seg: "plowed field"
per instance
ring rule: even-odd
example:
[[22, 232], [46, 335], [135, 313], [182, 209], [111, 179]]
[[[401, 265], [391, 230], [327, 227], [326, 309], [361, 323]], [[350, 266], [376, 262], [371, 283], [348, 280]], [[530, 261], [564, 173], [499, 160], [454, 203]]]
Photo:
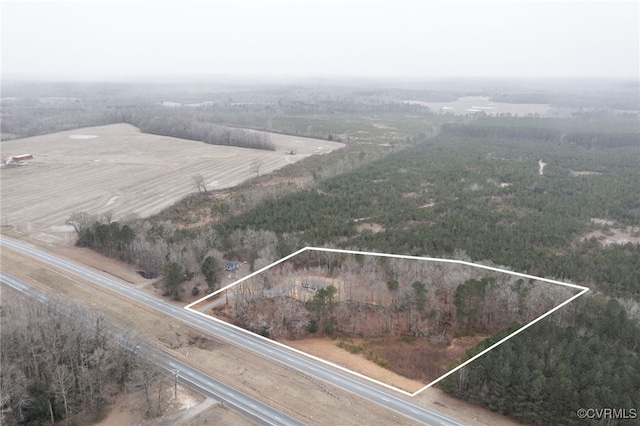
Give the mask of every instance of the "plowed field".
[[112, 211], [114, 220], [132, 213], [145, 217], [156, 213], [188, 194], [196, 191], [192, 176], [201, 175], [210, 190], [234, 186], [256, 175], [255, 162], [260, 161], [259, 174], [265, 174], [314, 154], [321, 154], [343, 147], [341, 143], [275, 134], [271, 134], [271, 140], [276, 146], [276, 151], [270, 151], [206, 144], [200, 142], [141, 133], [136, 127], [124, 123], [105, 126], [79, 129], [34, 137], [2, 142], [0, 146], [1, 159], [11, 155], [32, 154], [35, 158], [23, 166], [1, 166], [1, 206], [2, 225], [10, 225], [19, 231], [51, 243], [68, 244], [70, 240], [70, 228], [64, 224], [73, 212], [85, 212], [97, 214]]

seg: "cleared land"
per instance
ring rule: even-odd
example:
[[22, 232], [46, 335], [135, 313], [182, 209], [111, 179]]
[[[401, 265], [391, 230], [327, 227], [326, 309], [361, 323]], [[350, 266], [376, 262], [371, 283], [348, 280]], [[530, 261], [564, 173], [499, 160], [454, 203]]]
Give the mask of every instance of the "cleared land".
[[461, 97], [455, 101], [445, 102], [430, 102], [411, 100], [404, 101], [407, 103], [425, 106], [435, 112], [444, 113], [451, 113], [457, 115], [461, 115], [476, 114], [483, 111], [486, 115], [509, 114], [523, 116], [533, 114], [537, 114], [541, 116], [549, 116], [554, 108], [547, 104], [516, 104], [490, 101], [488, 97], [476, 96]]
[[189, 193], [196, 191], [192, 176], [201, 175], [209, 189], [228, 188], [256, 176], [256, 162], [260, 162], [259, 173], [265, 174], [315, 154], [323, 154], [342, 147], [341, 143], [276, 134], [269, 134], [277, 150], [270, 151], [206, 144], [200, 142], [141, 133], [136, 127], [125, 124], [78, 129], [34, 137], [1, 142], [0, 154], [3, 159], [10, 155], [31, 154], [35, 157], [24, 166], [2, 167], [1, 179], [2, 225], [10, 225], [19, 231], [45, 241], [60, 244], [68, 243], [70, 230], [65, 224], [71, 213], [82, 211], [97, 215], [111, 210], [114, 220], [132, 214], [144, 217], [157, 213]]

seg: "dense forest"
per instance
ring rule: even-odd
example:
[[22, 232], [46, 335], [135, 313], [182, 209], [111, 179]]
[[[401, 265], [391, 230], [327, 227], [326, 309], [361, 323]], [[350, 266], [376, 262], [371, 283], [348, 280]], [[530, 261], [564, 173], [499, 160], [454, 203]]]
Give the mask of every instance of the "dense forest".
[[[444, 380], [442, 387], [448, 392], [529, 424], [542, 425], [565, 425], [602, 424], [600, 420], [580, 419], [575, 415], [580, 408], [613, 408], [625, 411], [627, 419], [621, 418], [617, 424], [611, 419], [609, 424], [638, 425], [637, 411], [640, 406], [640, 367], [638, 359], [640, 336], [638, 325], [629, 320], [624, 308], [614, 299], [600, 295], [577, 300], [561, 317], [545, 320], [526, 330]], [[500, 339], [504, 334], [488, 339], [467, 353], [467, 359]]]
[[[451, 257], [463, 255], [475, 260], [489, 261], [535, 275], [555, 278], [589, 286], [594, 294], [572, 308], [570, 313], [560, 313], [479, 359], [459, 375], [445, 383], [444, 390], [532, 424], [580, 424], [574, 411], [581, 407], [638, 407], [640, 310], [640, 248], [639, 244], [640, 202], [637, 191], [640, 157], [640, 135], [637, 131], [622, 144], [602, 144], [562, 143], [545, 135], [556, 134], [556, 128], [516, 132], [498, 129], [495, 136], [469, 128], [464, 135], [444, 133], [349, 173], [323, 181], [317, 188], [295, 193], [218, 224], [215, 228], [223, 238], [234, 230], [252, 228], [281, 235], [292, 233], [299, 239], [316, 246], [331, 241], [334, 246], [404, 254]], [[623, 230], [626, 235], [608, 244], [602, 236]], [[603, 140], [612, 140], [619, 133], [600, 130]], [[509, 128], [517, 126], [518, 119], [510, 119]], [[232, 247], [231, 239], [225, 238], [226, 247]], [[632, 419], [618, 424], [634, 424]], [[628, 129], [637, 124], [624, 123]], [[598, 230], [602, 237], [591, 236]]]
[[[605, 150], [589, 150], [533, 140], [478, 138], [464, 139], [441, 135], [424, 143], [411, 147], [350, 173], [324, 181], [318, 188], [299, 192], [278, 200], [266, 202], [260, 207], [220, 224], [215, 228], [220, 235], [227, 236], [233, 229], [252, 227], [281, 234], [294, 233], [309, 244], [320, 245], [333, 240], [338, 246], [404, 254], [449, 256], [457, 249], [464, 250], [472, 259], [487, 260], [525, 272], [588, 283], [616, 295], [640, 296], [640, 287], [636, 278], [640, 272], [639, 253], [635, 244], [602, 246], [599, 242], [580, 238], [600, 226], [590, 219], [603, 218], [623, 227], [640, 225], [640, 200], [637, 196], [639, 145]], [[378, 232], [357, 229], [364, 223], [381, 225]], [[598, 175], [575, 176], [571, 171], [590, 171]], [[541, 158], [548, 162], [541, 176], [538, 162]]]

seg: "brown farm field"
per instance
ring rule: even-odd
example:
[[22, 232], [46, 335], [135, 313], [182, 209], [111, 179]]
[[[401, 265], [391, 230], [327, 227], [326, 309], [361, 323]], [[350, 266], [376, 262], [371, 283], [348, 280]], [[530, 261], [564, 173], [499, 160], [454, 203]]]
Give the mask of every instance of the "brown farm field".
[[73, 212], [85, 212], [99, 214], [111, 211], [115, 220], [131, 214], [146, 217], [154, 214], [171, 205], [186, 195], [196, 191], [192, 176], [201, 175], [209, 189], [220, 189], [235, 186], [256, 176], [255, 163], [260, 162], [259, 174], [266, 174], [315, 154], [323, 154], [341, 148], [343, 144], [335, 142], [277, 134], [269, 134], [276, 147], [276, 152], [236, 147], [204, 144], [200, 142], [141, 133], [136, 127], [124, 123], [105, 126], [86, 128], [15, 140], [0, 142], [0, 153], [3, 159], [10, 155], [31, 154], [35, 157], [24, 166], [2, 166], [1, 179], [2, 225], [8, 225], [37, 239], [58, 244], [69, 243], [71, 228], [64, 223]]

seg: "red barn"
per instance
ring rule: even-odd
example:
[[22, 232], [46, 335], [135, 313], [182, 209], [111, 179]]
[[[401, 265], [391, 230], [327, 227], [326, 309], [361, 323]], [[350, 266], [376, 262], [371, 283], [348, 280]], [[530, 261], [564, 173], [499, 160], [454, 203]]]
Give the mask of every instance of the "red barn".
[[12, 156], [12, 160], [16, 162], [24, 161], [33, 159], [33, 155], [29, 154], [22, 154], [24, 155]]
[[25, 161], [33, 159], [33, 155], [29, 154], [21, 154], [23, 155], [11, 156], [7, 157], [5, 160], [5, 164], [8, 165], [21, 165], [26, 164]]

